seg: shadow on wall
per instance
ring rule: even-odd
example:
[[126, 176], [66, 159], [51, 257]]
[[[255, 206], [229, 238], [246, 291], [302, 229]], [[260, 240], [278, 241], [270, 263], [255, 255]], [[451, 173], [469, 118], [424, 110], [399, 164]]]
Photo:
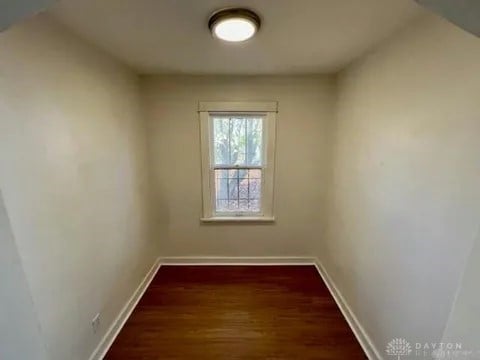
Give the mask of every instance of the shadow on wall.
[[5, 1], [2, 1], [0, 9], [0, 32], [5, 30], [16, 22], [47, 9], [47, 8], [56, 1], [53, 0], [9, 0]]
[[415, 0], [420, 4], [435, 12], [458, 26], [467, 31], [479, 37], [480, 37], [480, 1], [476, 0]]
[[31, 359], [46, 360], [47, 358], [45, 349], [42, 342], [39, 327], [30, 292], [20, 259], [13, 237], [8, 217], [1, 192], [0, 193], [0, 282], [1, 286], [0, 297], [0, 340], [0, 359]]

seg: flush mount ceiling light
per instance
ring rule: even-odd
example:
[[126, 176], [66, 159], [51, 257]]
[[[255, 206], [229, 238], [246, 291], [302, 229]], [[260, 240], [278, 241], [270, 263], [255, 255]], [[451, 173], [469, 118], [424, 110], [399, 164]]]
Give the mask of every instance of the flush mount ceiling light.
[[249, 39], [254, 36], [260, 27], [261, 22], [260, 18], [257, 14], [250, 10], [242, 8], [231, 8], [229, 9], [219, 10], [210, 17], [208, 24], [210, 30], [213, 36], [222, 40], [232, 42], [241, 42]]

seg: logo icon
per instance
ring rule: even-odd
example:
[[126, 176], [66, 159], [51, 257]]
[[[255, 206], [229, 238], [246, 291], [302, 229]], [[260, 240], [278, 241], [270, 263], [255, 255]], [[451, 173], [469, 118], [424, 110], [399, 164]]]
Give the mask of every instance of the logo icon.
[[397, 356], [397, 360], [400, 360], [401, 356], [408, 356], [412, 351], [411, 345], [404, 339], [402, 338], [395, 338], [390, 341], [387, 345], [386, 349], [386, 353], [391, 356]]

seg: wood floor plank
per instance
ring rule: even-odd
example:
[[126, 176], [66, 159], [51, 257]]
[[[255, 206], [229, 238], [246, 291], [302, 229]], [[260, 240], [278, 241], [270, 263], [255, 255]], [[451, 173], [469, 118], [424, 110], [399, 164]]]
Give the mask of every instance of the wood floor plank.
[[316, 270], [313, 266], [162, 266], [135, 310], [104, 359], [110, 360], [219, 359], [366, 359], [365, 355]]

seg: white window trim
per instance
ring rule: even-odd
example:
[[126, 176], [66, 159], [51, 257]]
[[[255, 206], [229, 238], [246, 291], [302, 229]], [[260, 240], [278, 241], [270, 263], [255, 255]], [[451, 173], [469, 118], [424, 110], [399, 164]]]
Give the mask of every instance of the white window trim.
[[[201, 142], [202, 175], [203, 215], [200, 221], [207, 222], [273, 222], [275, 219], [273, 214], [274, 200], [274, 181], [275, 159], [276, 125], [276, 115], [278, 107], [277, 102], [199, 102], [199, 111]], [[264, 146], [264, 156], [266, 160], [263, 170], [262, 184], [261, 214], [251, 214], [247, 213], [241, 214], [215, 214], [213, 205], [214, 203], [214, 188], [211, 161], [212, 157], [211, 138], [213, 131], [211, 124], [211, 114], [229, 114], [233, 113], [246, 114], [258, 114], [265, 117]]]

